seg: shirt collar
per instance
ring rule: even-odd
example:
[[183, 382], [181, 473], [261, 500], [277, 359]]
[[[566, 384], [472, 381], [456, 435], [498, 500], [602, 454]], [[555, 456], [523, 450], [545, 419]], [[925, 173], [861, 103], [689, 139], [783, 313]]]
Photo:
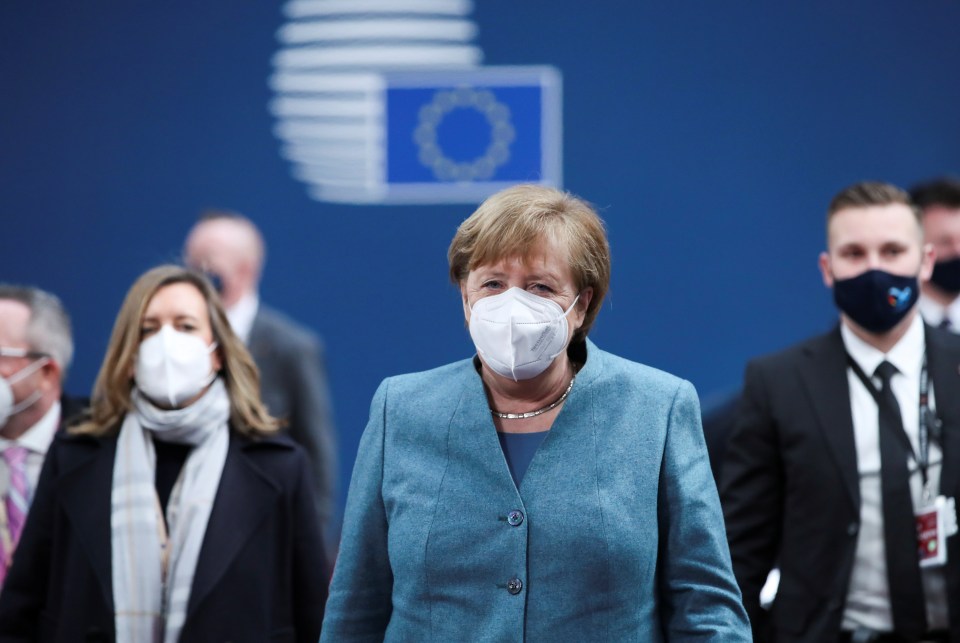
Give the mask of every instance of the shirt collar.
[[257, 292], [251, 292], [241, 297], [230, 309], [226, 310], [227, 316], [232, 328], [238, 337], [246, 344], [248, 341], [252, 326], [259, 307], [259, 298]]
[[0, 452], [13, 445], [22, 446], [32, 453], [45, 455], [60, 423], [61, 406], [58, 400], [48, 410], [41, 419], [15, 440], [0, 439]]
[[886, 360], [895, 366], [900, 373], [909, 378], [919, 378], [925, 352], [925, 336], [924, 323], [921, 315], [915, 315], [913, 320], [903, 337], [885, 354], [858, 337], [845, 323], [841, 322], [841, 333], [844, 345], [848, 353], [867, 375], [872, 375], [881, 362]]
[[955, 298], [950, 304], [944, 306], [922, 293], [918, 302], [919, 309], [921, 314], [928, 324], [935, 326], [939, 326], [945, 319], [949, 319], [951, 324], [951, 328], [955, 333], [960, 327], [960, 297]]
[[943, 306], [926, 295], [921, 294], [918, 303], [918, 308], [922, 316], [927, 322], [933, 326], [938, 326], [948, 315], [948, 308]]

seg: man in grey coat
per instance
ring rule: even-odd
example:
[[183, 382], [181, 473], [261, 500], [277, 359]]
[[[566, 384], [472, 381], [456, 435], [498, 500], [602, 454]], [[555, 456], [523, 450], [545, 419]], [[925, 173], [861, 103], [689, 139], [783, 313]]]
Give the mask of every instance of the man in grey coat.
[[321, 339], [317, 335], [280, 312], [263, 305], [260, 301], [258, 288], [265, 257], [265, 245], [260, 231], [248, 218], [232, 212], [208, 211], [192, 228], [185, 243], [184, 256], [187, 264], [206, 273], [219, 291], [233, 329], [246, 344], [260, 370], [262, 398], [272, 414], [287, 420], [291, 437], [306, 449], [314, 471], [318, 509], [325, 532], [333, 514], [337, 467], [334, 424]]

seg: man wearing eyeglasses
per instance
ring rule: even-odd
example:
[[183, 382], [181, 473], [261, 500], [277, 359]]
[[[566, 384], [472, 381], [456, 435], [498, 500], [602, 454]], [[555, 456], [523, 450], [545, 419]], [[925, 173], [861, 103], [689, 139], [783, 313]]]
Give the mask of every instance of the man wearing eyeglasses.
[[19, 537], [46, 452], [66, 414], [61, 404], [62, 382], [72, 357], [73, 347], [69, 318], [57, 297], [36, 288], [0, 284], [0, 587], [3, 582]]

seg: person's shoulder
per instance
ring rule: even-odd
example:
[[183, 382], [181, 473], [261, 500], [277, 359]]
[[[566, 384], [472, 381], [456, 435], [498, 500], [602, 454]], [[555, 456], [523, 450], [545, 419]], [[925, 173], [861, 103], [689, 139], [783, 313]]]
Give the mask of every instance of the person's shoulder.
[[825, 333], [808, 338], [779, 349], [758, 355], [748, 360], [749, 365], [756, 368], [772, 368], [792, 366], [805, 358], [819, 354], [841, 352], [845, 350], [838, 326]]
[[300, 448], [296, 442], [289, 436], [287, 431], [278, 431], [274, 433], [253, 435], [240, 432], [231, 428], [230, 436], [232, 441], [236, 442], [239, 447], [245, 450], [268, 450], [293, 451]]
[[381, 386], [388, 386], [392, 393], [402, 393], [417, 392], [420, 396], [437, 390], [446, 391], [452, 386], [460, 386], [471, 377], [479, 377], [472, 358], [468, 358], [427, 370], [393, 376], [386, 378]]
[[255, 468], [282, 486], [288, 484], [285, 482], [298, 479], [300, 472], [309, 467], [306, 453], [303, 448], [292, 439], [286, 431], [263, 435], [247, 435], [231, 429], [230, 439], [234, 446], [228, 453], [228, 458], [235, 457], [244, 459]]
[[251, 332], [264, 332], [270, 335], [272, 341], [293, 345], [299, 345], [322, 346], [322, 341], [317, 333], [284, 313], [260, 302]]
[[84, 450], [92, 448], [97, 448], [105, 444], [116, 441], [119, 430], [119, 426], [103, 435], [97, 435], [89, 433], [78, 433], [71, 429], [77, 425], [73, 425], [65, 430], [57, 432], [51, 445], [51, 449], [56, 448], [62, 450]]
[[273, 463], [274, 468], [282, 469], [306, 458], [305, 452], [301, 446], [291, 438], [288, 431], [278, 431], [274, 433], [253, 435], [240, 432], [231, 428], [230, 433], [230, 439], [237, 449], [247, 457], [261, 463]]
[[597, 381], [620, 382], [630, 382], [633, 386], [655, 392], [668, 392], [675, 391], [685, 380], [675, 375], [652, 366], [637, 362], [603, 350], [597, 347], [592, 341], [588, 340], [587, 345], [588, 353], [587, 362], [579, 377], [585, 376], [589, 377], [595, 372]]
[[62, 474], [71, 470], [96, 458], [99, 453], [105, 448], [112, 448], [117, 438], [117, 431], [112, 431], [104, 435], [95, 435], [87, 433], [76, 433], [70, 430], [57, 430], [44, 458], [52, 460], [56, 463], [56, 469]]
[[926, 337], [930, 344], [936, 348], [956, 351], [960, 351], [960, 335], [954, 332], [949, 330], [928, 325], [926, 325]]
[[82, 397], [63, 393], [60, 398], [61, 412], [61, 426], [65, 427], [76, 424], [83, 420], [87, 419], [90, 406], [90, 399], [87, 397]]

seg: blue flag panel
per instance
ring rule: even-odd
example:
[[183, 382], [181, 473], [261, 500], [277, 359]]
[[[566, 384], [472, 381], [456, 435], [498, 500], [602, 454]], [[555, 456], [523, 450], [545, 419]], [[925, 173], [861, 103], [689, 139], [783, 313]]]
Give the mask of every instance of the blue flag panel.
[[385, 165], [383, 179], [387, 201], [441, 202], [476, 201], [510, 184], [529, 182], [559, 186], [561, 182], [560, 78], [556, 70], [548, 67], [489, 67], [452, 71], [386, 75], [385, 101]]

